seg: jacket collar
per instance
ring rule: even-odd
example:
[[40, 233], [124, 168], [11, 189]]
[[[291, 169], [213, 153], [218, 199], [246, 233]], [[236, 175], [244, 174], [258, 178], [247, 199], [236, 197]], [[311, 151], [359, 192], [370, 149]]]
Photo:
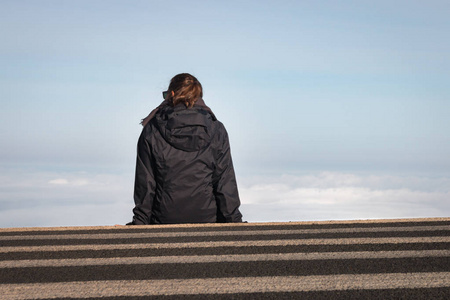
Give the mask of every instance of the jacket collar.
[[[166, 107], [171, 106], [170, 101], [166, 100], [164, 100], [159, 106], [152, 110], [148, 116], [141, 120], [141, 124], [145, 127], [146, 124], [155, 116], [158, 111]], [[217, 119], [211, 109], [207, 106], [202, 98], [200, 98], [194, 103], [194, 108], [200, 108], [205, 110], [211, 114], [213, 121], [217, 120]]]

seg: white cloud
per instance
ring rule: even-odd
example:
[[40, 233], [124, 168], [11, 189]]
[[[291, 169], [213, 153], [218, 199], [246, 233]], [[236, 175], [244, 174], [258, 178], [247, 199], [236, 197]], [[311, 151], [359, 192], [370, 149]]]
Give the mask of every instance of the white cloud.
[[134, 204], [132, 196], [134, 179], [132, 174], [100, 174], [85, 172], [50, 172], [11, 170], [0, 170], [0, 219], [0, 227], [47, 226], [94, 225], [109, 225], [118, 223], [122, 224], [131, 220], [131, 211]]
[[[242, 203], [241, 209], [245, 220], [252, 222], [261, 221], [289, 221], [388, 218], [441, 217], [450, 216], [450, 178], [446, 177], [384, 175], [368, 175], [334, 172], [324, 172], [303, 175], [253, 176], [238, 178], [239, 189]], [[0, 181], [0, 227], [49, 226], [92, 225], [104, 225], [123, 224], [131, 220], [133, 205], [133, 174], [98, 174], [86, 172], [40, 172], [1, 170]]]
[[[74, 178], [70, 180], [70, 181], [64, 178], [57, 178], [59, 179], [55, 179], [48, 181], [49, 184], [58, 185], [65, 185], [78, 186], [82, 186], [90, 184], [89, 179], [83, 178]], [[93, 184], [97, 184], [99, 183], [95, 183]]]
[[343, 219], [397, 218], [449, 216], [450, 212], [450, 205], [448, 201], [450, 194], [450, 178], [412, 177], [385, 175], [362, 175], [333, 172], [324, 172], [319, 174], [298, 176], [288, 175], [262, 178], [258, 177], [245, 179], [241, 185], [240, 192], [244, 211], [249, 221], [285, 221], [308, 220]]
[[47, 182], [50, 184], [62, 185], [66, 185], [68, 184], [68, 180], [63, 178], [57, 178], [59, 179], [54, 179]]

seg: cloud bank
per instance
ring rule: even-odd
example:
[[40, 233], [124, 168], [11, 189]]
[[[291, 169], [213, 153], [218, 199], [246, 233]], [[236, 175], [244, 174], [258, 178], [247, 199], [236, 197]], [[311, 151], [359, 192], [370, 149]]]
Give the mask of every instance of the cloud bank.
[[248, 220], [261, 221], [331, 220], [354, 219], [404, 218], [419, 217], [431, 217], [448, 216], [450, 212], [449, 195], [450, 179], [445, 177], [434, 178], [430, 177], [382, 175], [362, 175], [334, 172], [323, 172], [317, 174], [300, 176], [286, 175], [245, 180], [241, 190], [241, 195]]
[[[296, 175], [250, 176], [238, 179], [244, 219], [250, 222], [331, 220], [430, 217], [448, 217], [450, 213], [450, 177], [383, 175], [366, 175], [336, 172], [319, 172], [310, 174]], [[97, 174], [86, 172], [39, 172], [3, 170], [0, 177], [0, 227], [59, 226], [79, 226], [124, 224], [132, 219], [133, 197], [133, 174]]]

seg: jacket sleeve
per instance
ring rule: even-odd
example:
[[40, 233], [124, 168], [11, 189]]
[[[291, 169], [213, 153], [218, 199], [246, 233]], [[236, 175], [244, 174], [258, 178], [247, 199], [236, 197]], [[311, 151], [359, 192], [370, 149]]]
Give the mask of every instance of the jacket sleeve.
[[154, 174], [154, 164], [150, 145], [146, 139], [147, 134], [146, 133], [150, 126], [145, 126], [139, 138], [137, 148], [137, 154], [136, 167], [135, 180], [134, 195], [135, 207], [133, 210], [134, 215], [133, 220], [129, 225], [141, 225], [150, 224], [152, 209], [156, 186]]
[[213, 175], [213, 187], [217, 205], [217, 222], [227, 223], [232, 222], [242, 222], [242, 215], [239, 210], [240, 202], [235, 174], [232, 161], [229, 141], [227, 132], [223, 126], [220, 131], [218, 150], [217, 148], [215, 159], [215, 167]]

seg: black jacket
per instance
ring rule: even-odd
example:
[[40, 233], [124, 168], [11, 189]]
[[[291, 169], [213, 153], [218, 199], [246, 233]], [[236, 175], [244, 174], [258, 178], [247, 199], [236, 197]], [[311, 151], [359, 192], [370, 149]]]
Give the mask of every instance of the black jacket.
[[242, 216], [239, 210], [240, 202], [231, 156], [228, 135], [222, 123], [218, 121], [212, 113], [203, 107], [197, 106], [186, 108], [182, 103], [174, 107], [166, 106], [161, 108], [143, 129], [138, 142], [134, 198], [135, 203], [133, 224], [205, 223], [228, 222], [242, 222]]

